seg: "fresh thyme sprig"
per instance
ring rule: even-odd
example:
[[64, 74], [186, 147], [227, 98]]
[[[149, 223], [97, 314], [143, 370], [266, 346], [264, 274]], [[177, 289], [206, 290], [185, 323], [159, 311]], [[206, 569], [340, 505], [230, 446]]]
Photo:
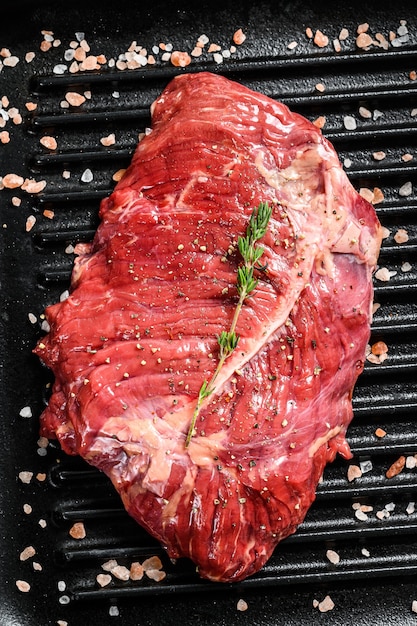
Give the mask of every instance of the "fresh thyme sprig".
[[267, 266], [258, 265], [264, 251], [263, 247], [255, 245], [266, 233], [272, 210], [267, 202], [261, 202], [258, 207], [253, 209], [247, 228], [245, 237], [238, 236], [238, 249], [243, 259], [243, 264], [238, 267], [237, 276], [237, 289], [239, 297], [229, 331], [222, 331], [217, 338], [219, 346], [219, 359], [215, 370], [210, 380], [205, 380], [201, 386], [184, 446], [188, 447], [193, 436], [197, 419], [204, 401], [215, 389], [215, 382], [226, 360], [233, 352], [238, 345], [239, 337], [236, 333], [237, 322], [244, 302], [254, 291], [258, 283], [258, 279], [254, 277], [254, 270], [265, 271]]

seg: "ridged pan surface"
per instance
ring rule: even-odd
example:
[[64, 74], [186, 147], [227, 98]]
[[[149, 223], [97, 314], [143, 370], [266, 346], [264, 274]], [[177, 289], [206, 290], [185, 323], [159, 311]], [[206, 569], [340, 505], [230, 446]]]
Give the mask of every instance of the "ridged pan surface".
[[[417, 524], [417, 383], [417, 145], [417, 10], [413, 3], [350, 3], [342, 8], [311, 7], [305, 2], [239, 2], [159, 3], [135, 8], [123, 0], [114, 7], [98, 9], [88, 3], [65, 5], [42, 3], [34, 10], [27, 2], [7, 11], [0, 27], [0, 134], [0, 172], [47, 183], [40, 192], [29, 193], [20, 187], [0, 189], [1, 231], [1, 431], [5, 448], [0, 458], [2, 555], [0, 626], [104, 624], [214, 624], [310, 625], [323, 621], [332, 626], [341, 624], [410, 625], [416, 622]], [[39, 440], [39, 416], [48, 396], [50, 376], [30, 352], [45, 329], [42, 311], [67, 291], [76, 243], [91, 240], [97, 225], [99, 201], [113, 190], [115, 173], [128, 165], [138, 137], [150, 123], [149, 106], [169, 80], [181, 71], [216, 71], [281, 101], [323, 127], [323, 133], [332, 141], [354, 186], [372, 198], [385, 232], [375, 283], [375, 309], [370, 346], [383, 341], [389, 349], [385, 360], [369, 357], [353, 398], [355, 417], [347, 435], [354, 456], [350, 462], [338, 460], [326, 469], [314, 505], [296, 534], [283, 542], [260, 573], [237, 585], [212, 584], [200, 580], [189, 562], [170, 563], [157, 543], [128, 517], [107, 479], [79, 459], [66, 457], [57, 445]], [[162, 581], [113, 579], [102, 588], [96, 578], [109, 558], [126, 567], [154, 556], [160, 557], [165, 577]], [[172, 65], [170, 51], [188, 51], [192, 62], [184, 68]], [[96, 56], [97, 69], [89, 69], [70, 54], [84, 47], [85, 57]], [[66, 93], [75, 91], [86, 98], [81, 106], [66, 106]], [[69, 531], [77, 521], [84, 523], [86, 537], [74, 540]], [[50, 151], [39, 142], [44, 136], [56, 138], [57, 148]], [[247, 39], [233, 48], [233, 33], [241, 28]], [[329, 40], [322, 48], [313, 40], [318, 30]], [[322, 615], [327, 605], [320, 604], [328, 595], [335, 606]], [[100, 140], [114, 133], [116, 143], [105, 146]], [[198, 41], [204, 42], [201, 56], [191, 55]], [[400, 471], [387, 478], [393, 463]]]

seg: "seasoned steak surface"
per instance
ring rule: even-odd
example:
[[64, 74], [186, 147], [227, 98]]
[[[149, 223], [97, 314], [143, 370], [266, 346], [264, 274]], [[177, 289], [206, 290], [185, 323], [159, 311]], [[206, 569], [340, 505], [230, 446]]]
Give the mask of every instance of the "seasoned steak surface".
[[[52, 397], [42, 417], [42, 434], [57, 438], [68, 454], [78, 454], [110, 476], [128, 512], [166, 547], [171, 557], [187, 556], [195, 562], [201, 576], [218, 581], [238, 581], [261, 569], [280, 540], [294, 532], [306, 515], [326, 463], [339, 452], [348, 459], [350, 452], [344, 435], [352, 418], [351, 393], [362, 368], [370, 329], [373, 273], [380, 245], [380, 227], [373, 208], [351, 187], [333, 148], [314, 125], [285, 106], [225, 78], [208, 73], [180, 75], [170, 83], [152, 106], [152, 131], [139, 143], [126, 174], [100, 208], [101, 223], [91, 245], [78, 245], [69, 298], [46, 309], [51, 331], [39, 343], [35, 351], [56, 375]], [[258, 286], [244, 304], [237, 326], [239, 343], [217, 377], [215, 392], [204, 403], [188, 448], [185, 441], [201, 385], [212, 376], [218, 361], [218, 335], [229, 328], [237, 303], [238, 237], [244, 234], [252, 211], [262, 200], [274, 207], [267, 232], [261, 243], [266, 271], [257, 272]]]

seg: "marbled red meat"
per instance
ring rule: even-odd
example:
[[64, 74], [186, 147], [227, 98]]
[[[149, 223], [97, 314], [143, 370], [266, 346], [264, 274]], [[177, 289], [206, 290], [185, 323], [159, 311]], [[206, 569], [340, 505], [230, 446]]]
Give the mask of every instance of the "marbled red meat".
[[[165, 546], [170, 556], [193, 559], [201, 576], [218, 581], [239, 581], [261, 569], [280, 540], [294, 532], [307, 513], [326, 463], [333, 460], [337, 452], [348, 458], [350, 453], [344, 434], [352, 417], [352, 390], [362, 367], [370, 329], [373, 273], [380, 245], [380, 227], [373, 207], [354, 190], [342, 169], [334, 149], [314, 125], [285, 106], [230, 80], [206, 72], [175, 77], [152, 106], [152, 130], [138, 145], [128, 170], [109, 198], [101, 202], [99, 227], [92, 244], [78, 247], [69, 298], [46, 309], [51, 331], [38, 344], [36, 352], [55, 375], [52, 397], [41, 419], [42, 435], [58, 438], [65, 452], [79, 455], [108, 474], [129, 513]], [[239, 344], [221, 371], [213, 394], [204, 403], [189, 447], [184, 443], [201, 385], [212, 375], [218, 360], [218, 335], [229, 328], [237, 302], [236, 273], [241, 260], [236, 249], [237, 236], [244, 235], [251, 213], [261, 200], [274, 207], [267, 233], [262, 240], [267, 271], [260, 273], [257, 289], [244, 304], [238, 323]]]

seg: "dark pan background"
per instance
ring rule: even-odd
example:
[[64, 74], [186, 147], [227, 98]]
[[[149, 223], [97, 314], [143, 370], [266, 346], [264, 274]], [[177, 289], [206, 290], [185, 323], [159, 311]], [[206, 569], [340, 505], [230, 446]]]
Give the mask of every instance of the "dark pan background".
[[[407, 626], [417, 623], [411, 604], [417, 597], [417, 514], [406, 514], [407, 503], [417, 500], [417, 469], [407, 469], [388, 481], [384, 472], [399, 457], [417, 454], [416, 416], [417, 322], [416, 277], [416, 151], [417, 119], [409, 113], [417, 106], [417, 81], [410, 80], [409, 72], [417, 69], [417, 8], [414, 2], [357, 2], [339, 3], [277, 2], [262, 0], [139, 3], [120, 0], [109, 6], [88, 2], [17, 2], [1, 8], [0, 43], [21, 59], [18, 66], [0, 71], [0, 98], [5, 94], [24, 116], [22, 126], [7, 122], [11, 143], [0, 146], [0, 176], [10, 172], [48, 181], [44, 192], [35, 197], [18, 190], [0, 190], [1, 367], [0, 424], [3, 452], [0, 456], [2, 555], [0, 581], [0, 626], [47, 626], [64, 619], [71, 626], [88, 624], [159, 625], [249, 624], [267, 626], [346, 625]], [[30, 351], [41, 334], [41, 312], [68, 288], [72, 257], [64, 249], [93, 237], [100, 199], [112, 191], [112, 173], [128, 164], [138, 135], [149, 123], [149, 104], [177, 71], [168, 62], [134, 71], [103, 70], [100, 74], [56, 76], [52, 70], [77, 32], [83, 31], [94, 53], [116, 58], [135, 40], [149, 49], [162, 40], [188, 52], [202, 33], [226, 49], [235, 30], [241, 26], [248, 38], [230, 59], [217, 66], [208, 54], [193, 62], [186, 71], [206, 69], [222, 73], [283, 101], [310, 119], [326, 115], [325, 133], [338, 149], [342, 161], [350, 159], [349, 175], [355, 187], [381, 187], [386, 199], [377, 206], [378, 216], [391, 233], [384, 241], [380, 264], [398, 273], [387, 283], [375, 281], [377, 302], [381, 305], [374, 318], [372, 342], [382, 338], [389, 345], [389, 358], [379, 367], [368, 363], [354, 395], [355, 419], [349, 433], [355, 464], [371, 462], [371, 469], [355, 482], [346, 481], [348, 463], [339, 459], [327, 469], [315, 503], [297, 534], [282, 543], [263, 572], [239, 585], [215, 585], [198, 580], [189, 563], [170, 564], [158, 546], [126, 515], [107, 480], [78, 459], [69, 459], [52, 443], [43, 457], [38, 448], [38, 427], [50, 377]], [[113, 557], [125, 565], [160, 553], [167, 576], [163, 583], [115, 581], [103, 590], [94, 582], [103, 562]], [[409, 39], [388, 50], [359, 51], [353, 43], [357, 26], [368, 21], [371, 33], [396, 31], [402, 19], [407, 21]], [[351, 34], [340, 53], [315, 47], [304, 34], [307, 26], [336, 38], [344, 26]], [[82, 109], [67, 113], [58, 106], [67, 90], [91, 90], [92, 97]], [[42, 29], [53, 31], [63, 44], [45, 53], [39, 51]], [[74, 521], [84, 521], [88, 536], [78, 543], [67, 534]], [[39, 145], [39, 137], [49, 134], [58, 138], [58, 151], [51, 155]], [[358, 521], [351, 506], [356, 502], [374, 507], [366, 520]], [[312, 604], [329, 594], [336, 605], [333, 610], [322, 614]], [[117, 145], [105, 150], [98, 138], [115, 131]], [[408, 229], [409, 241], [399, 246], [392, 237], [399, 227]], [[19, 554], [29, 544], [36, 548], [36, 556], [21, 562]], [[368, 120], [357, 114], [361, 105], [383, 116]], [[330, 547], [342, 556], [339, 565], [331, 565], [325, 554]], [[86, 166], [94, 171], [94, 180], [86, 186], [79, 179]], [[407, 181], [413, 182], [413, 194], [403, 198], [397, 191]], [[30, 484], [22, 484], [17, 475], [27, 469], [35, 474]], [[344, 115], [355, 116], [357, 131], [345, 130]], [[29, 581], [32, 590], [25, 594], [17, 590], [15, 580]], [[39, 102], [37, 111], [29, 116], [24, 105], [28, 100]], [[378, 163], [371, 156], [375, 150], [385, 150], [388, 158]], [[30, 234], [24, 228], [29, 214], [38, 218]], [[392, 503], [390, 515], [380, 521], [375, 514]], [[236, 611], [239, 597], [249, 603], [247, 612]], [[24, 62], [24, 53], [34, 50], [37, 58], [30, 64]], [[379, 441], [373, 433], [380, 426], [388, 435]], [[33, 417], [20, 417], [19, 412], [30, 405]], [[405, 151], [415, 155], [408, 164], [400, 160]], [[21, 207], [11, 205], [12, 195], [22, 197]], [[323, 95], [314, 90], [319, 81], [327, 86]], [[54, 220], [43, 217], [44, 209], [54, 210]], [[293, 39], [300, 43], [293, 52], [286, 47]], [[71, 179], [63, 181], [62, 169], [71, 170]], [[33, 506], [31, 515], [23, 513], [24, 503]], [[412, 265], [410, 272], [400, 271], [404, 261]], [[28, 313], [33, 313], [39, 322], [30, 323]], [[33, 562], [41, 564], [42, 571], [34, 571]]]

